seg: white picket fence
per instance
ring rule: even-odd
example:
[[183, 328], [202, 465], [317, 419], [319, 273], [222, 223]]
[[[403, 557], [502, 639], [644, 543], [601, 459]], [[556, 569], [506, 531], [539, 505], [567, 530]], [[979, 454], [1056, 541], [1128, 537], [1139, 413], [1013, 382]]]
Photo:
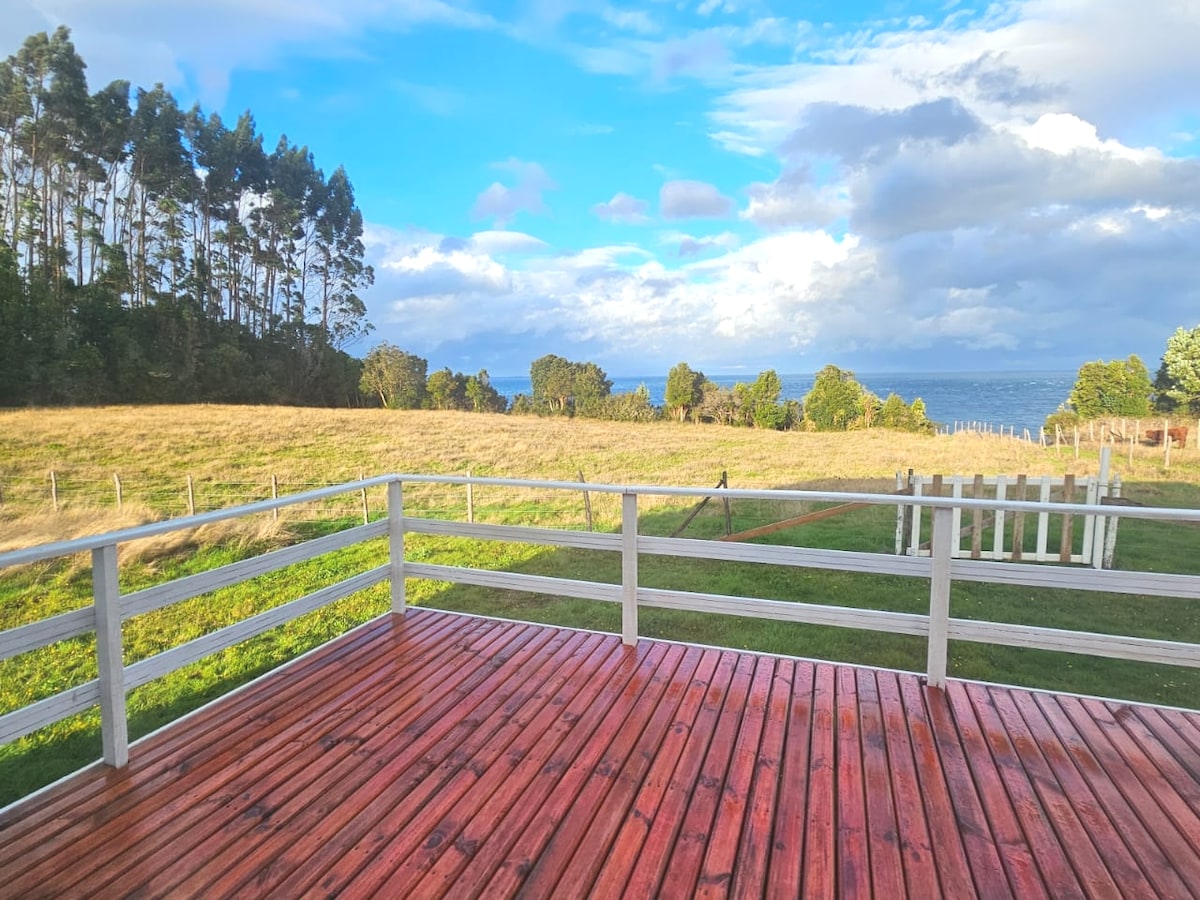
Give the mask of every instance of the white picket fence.
[[[914, 497], [943, 496], [948, 486], [951, 499], [1036, 500], [1044, 509], [1036, 515], [1036, 530], [1033, 550], [1026, 549], [1025, 513], [999, 508], [988, 518], [979, 507], [973, 510], [970, 524], [964, 527], [962, 507], [953, 509], [951, 558], [1073, 563], [1111, 569], [1117, 532], [1117, 520], [1110, 517], [1102, 501], [1120, 498], [1121, 482], [1119, 475], [1109, 483], [1096, 476], [956, 476], [897, 475], [897, 491], [909, 487]], [[896, 554], [929, 556], [932, 552], [929, 542], [922, 540], [928, 517], [912, 513], [912, 507], [897, 507]], [[1054, 509], [1057, 505], [1079, 503], [1081, 494], [1083, 504], [1095, 510], [1082, 516]], [[1058, 519], [1058, 545], [1050, 546], [1051, 519]], [[1078, 521], [1082, 520], [1081, 539], [1076, 543]]]

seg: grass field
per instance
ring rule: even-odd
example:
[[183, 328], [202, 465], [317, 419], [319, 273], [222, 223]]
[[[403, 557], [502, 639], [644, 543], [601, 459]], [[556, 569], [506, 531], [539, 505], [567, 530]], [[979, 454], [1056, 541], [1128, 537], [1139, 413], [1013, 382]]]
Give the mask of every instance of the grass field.
[[[282, 486], [342, 482], [384, 472], [463, 473], [539, 479], [712, 486], [725, 470], [731, 486], [892, 490], [897, 470], [947, 474], [1094, 474], [1098, 459], [975, 434], [935, 437], [887, 432], [823, 435], [659, 423], [640, 425], [452, 413], [324, 410], [201, 406], [0, 412], [0, 550], [120, 527], [178, 512], [178, 489], [190, 475], [201, 496], [241, 500], [267, 495], [273, 475]], [[386, 591], [380, 586], [133, 691], [130, 698], [132, 736], [146, 732], [386, 609]], [[1195, 602], [1057, 591], [1036, 593], [988, 585], [955, 584], [951, 615], [1200, 641], [1200, 608]], [[646, 558], [640, 567], [645, 585], [914, 612], [926, 611], [929, 585], [918, 579]], [[955, 642], [951, 647], [952, 675], [1191, 706], [1200, 694], [1198, 671]], [[129, 621], [125, 661], [135, 661], [344, 577], [384, 559], [383, 543], [376, 541]], [[645, 609], [641, 627], [646, 635], [917, 670], [924, 667], [924, 643], [917, 638]], [[215, 526], [122, 549], [121, 583], [126, 592], [354, 523], [353, 505], [321, 516], [261, 516], [244, 524]], [[616, 582], [620, 564], [612, 555], [507, 544], [411, 536], [409, 559]], [[72, 718], [0, 749], [0, 805], [99, 756], [98, 714]], [[604, 603], [482, 591], [464, 586], [412, 582], [410, 601], [431, 606], [618, 631], [620, 611]], [[0, 572], [0, 630], [90, 603], [90, 573], [85, 559]], [[0, 662], [0, 713], [95, 677], [94, 638], [81, 638]], [[1114, 461], [1129, 497], [1157, 505], [1200, 507], [1200, 452], [1176, 452], [1169, 472], [1156, 451]], [[1121, 525], [1116, 564], [1155, 571], [1200, 572], [1195, 528], [1127, 522]], [[582, 494], [532, 494], [477, 488], [474, 511], [480, 521], [583, 527]], [[772, 542], [891, 552], [894, 514], [881, 508], [860, 511], [769, 537]], [[465, 515], [465, 492], [460, 488], [412, 486], [405, 508], [450, 517]], [[689, 504], [665, 500], [642, 506], [642, 532], [667, 535], [683, 520]], [[805, 510], [748, 503], [734, 504], [735, 529], [752, 527]], [[596, 527], [613, 531], [620, 520], [616, 497], [591, 496]], [[724, 524], [718, 509], [693, 522], [687, 536], [712, 536]], [[56, 513], [45, 490], [50, 470], [64, 487]], [[125, 506], [117, 511], [112, 489], [114, 472], [125, 487]], [[372, 514], [382, 514], [382, 495], [369, 498]]]

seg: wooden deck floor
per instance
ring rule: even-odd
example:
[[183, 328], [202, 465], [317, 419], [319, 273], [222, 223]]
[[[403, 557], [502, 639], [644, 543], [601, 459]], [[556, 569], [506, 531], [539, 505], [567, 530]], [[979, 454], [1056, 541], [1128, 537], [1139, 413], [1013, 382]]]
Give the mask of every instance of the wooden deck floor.
[[624, 649], [616, 637], [415, 610], [370, 624], [134, 748], [129, 768], [88, 772], [0, 816], [0, 896], [142, 896], [679, 897], [702, 896], [1194, 897], [1200, 889], [1200, 714], [958, 683], [940, 693], [910, 675], [648, 641]]

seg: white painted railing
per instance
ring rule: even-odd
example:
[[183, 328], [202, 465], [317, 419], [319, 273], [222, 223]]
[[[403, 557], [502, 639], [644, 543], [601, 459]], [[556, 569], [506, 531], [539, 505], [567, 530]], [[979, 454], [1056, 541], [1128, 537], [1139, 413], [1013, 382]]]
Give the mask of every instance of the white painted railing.
[[[621, 603], [623, 641], [633, 644], [638, 638], [638, 608], [653, 607], [764, 618], [923, 636], [927, 639], [927, 679], [935, 687], [946, 683], [948, 640], [964, 640], [1196, 667], [1200, 667], [1200, 644], [953, 618], [949, 616], [950, 588], [953, 580], [1200, 599], [1200, 576], [1077, 568], [954, 558], [955, 523], [961, 510], [1048, 512], [1046, 503], [853, 493], [587, 484], [587, 491], [621, 496], [622, 531], [614, 534], [522, 526], [467, 523], [404, 514], [403, 485], [428, 483], [579, 492], [579, 483], [420, 475], [389, 475], [107, 534], [0, 554], [0, 569], [88, 552], [92, 558], [94, 605], [0, 632], [0, 660], [95, 631], [99, 678], [0, 716], [0, 743], [8, 742], [99, 703], [101, 709], [103, 757], [110, 765], [123, 766], [129, 758], [125, 698], [128, 690], [358, 591], [389, 580], [393, 612], [404, 612], [406, 577]], [[698, 498], [713, 495], [728, 499], [904, 505], [933, 510], [932, 552], [928, 557], [735, 543], [641, 535], [638, 529], [638, 497]], [[116, 556], [122, 543], [386, 485], [389, 511], [384, 519], [129, 594], [119, 593]], [[366, 541], [387, 537], [389, 562], [131, 665], [122, 663], [123, 624], [128, 618]], [[927, 578], [930, 585], [929, 612], [919, 614], [642, 587], [637, 579], [641, 554]], [[405, 561], [405, 534], [442, 535], [621, 553], [623, 579], [617, 584]], [[1172, 522], [1200, 522], [1200, 510], [1106, 506], [1054, 503], [1053, 513], [1138, 518]]]

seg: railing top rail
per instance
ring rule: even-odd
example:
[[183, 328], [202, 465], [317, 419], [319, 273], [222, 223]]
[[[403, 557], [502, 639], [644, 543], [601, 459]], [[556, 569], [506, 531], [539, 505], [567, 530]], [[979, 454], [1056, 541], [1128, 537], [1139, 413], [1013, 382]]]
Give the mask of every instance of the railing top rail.
[[[934, 508], [954, 508], [1082, 515], [1097, 515], [1097, 504], [961, 498], [886, 493], [802, 490], [798, 489], [752, 489], [670, 486], [646, 484], [621, 485], [573, 481], [544, 481], [472, 476], [399, 474], [392, 477], [406, 483], [441, 483], [570, 490], [617, 494], [631, 493], [650, 496], [711, 497], [716, 498], [849, 503], [891, 506], [900, 504]], [[1102, 515], [1177, 521], [1200, 521], [1200, 509], [1165, 507], [1113, 506], [1103, 506]]]
[[[413, 473], [384, 475], [179, 518], [175, 518], [92, 536], [0, 553], [0, 568], [23, 565], [176, 531], [281, 508], [395, 482], [410, 483], [471, 485], [598, 493], [674, 497], [746, 499], [804, 502], [856, 503], [887, 506], [901, 504], [921, 507], [1082, 515], [1097, 515], [1097, 505], [1070, 503], [902, 495], [891, 493], [692, 487], [645, 484], [616, 484]], [[1121, 506], [1101, 506], [1104, 516], [1169, 521], [1200, 521], [1200, 509]]]

